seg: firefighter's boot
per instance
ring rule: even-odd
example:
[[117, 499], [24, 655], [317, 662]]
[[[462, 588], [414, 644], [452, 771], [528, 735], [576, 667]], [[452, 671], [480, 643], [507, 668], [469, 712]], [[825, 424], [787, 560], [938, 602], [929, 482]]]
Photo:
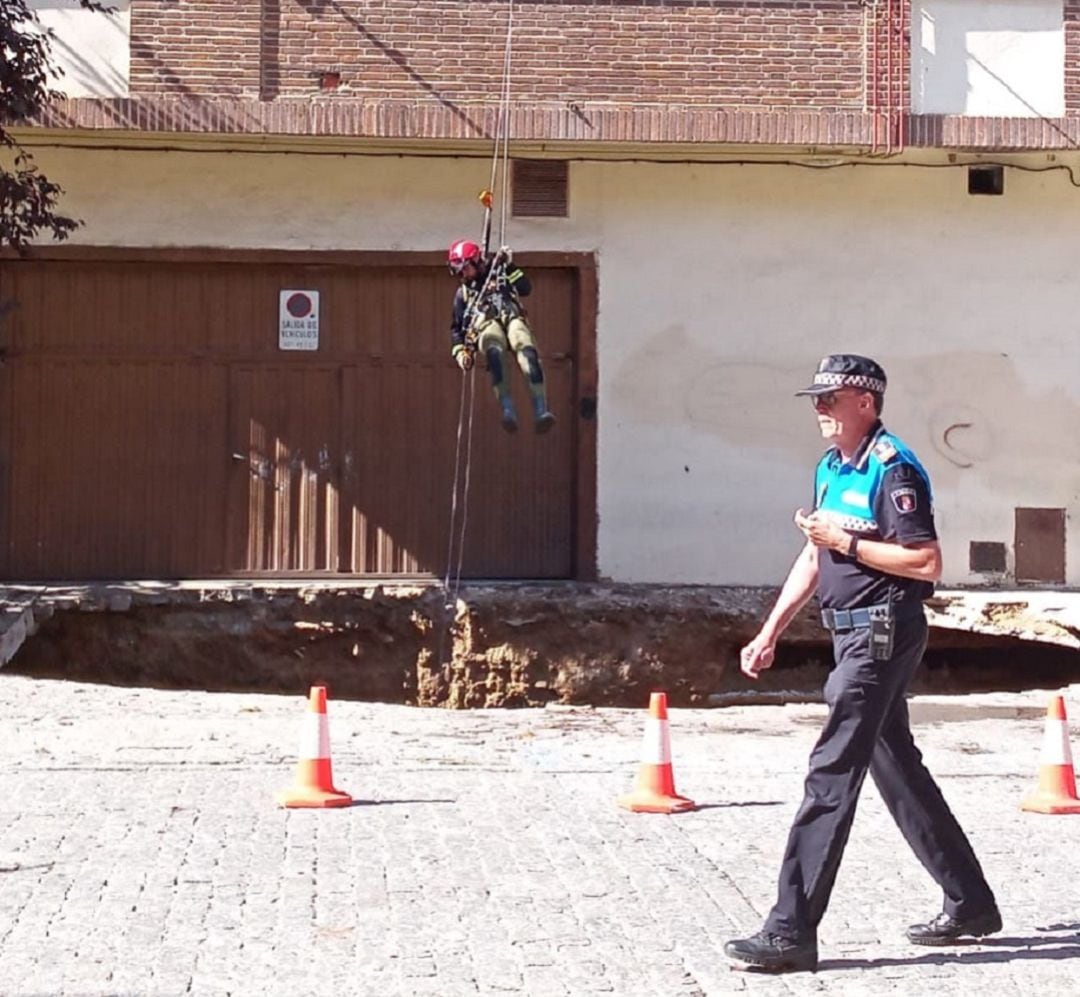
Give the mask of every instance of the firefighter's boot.
[[550, 411], [547, 406], [546, 399], [542, 391], [532, 395], [535, 422], [534, 424], [536, 434], [542, 434], [548, 432], [554, 425], [556, 418]]
[[505, 376], [505, 369], [504, 365], [505, 353], [501, 345], [497, 342], [489, 339], [484, 351], [488, 369], [491, 377], [493, 389], [501, 410], [501, 423], [504, 429], [511, 434], [518, 430], [518, 423], [515, 408]]
[[516, 412], [512, 397], [508, 393], [498, 397], [501, 409], [501, 423], [504, 429], [510, 433], [515, 433], [518, 428], [518, 424]]

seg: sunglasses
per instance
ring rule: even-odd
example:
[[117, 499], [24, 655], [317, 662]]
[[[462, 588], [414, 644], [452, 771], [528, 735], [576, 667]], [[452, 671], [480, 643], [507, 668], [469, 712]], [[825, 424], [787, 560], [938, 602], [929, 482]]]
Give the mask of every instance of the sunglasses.
[[860, 394], [863, 393], [852, 389], [840, 389], [809, 397], [814, 409], [825, 409], [830, 410], [835, 407], [840, 397], [846, 395]]

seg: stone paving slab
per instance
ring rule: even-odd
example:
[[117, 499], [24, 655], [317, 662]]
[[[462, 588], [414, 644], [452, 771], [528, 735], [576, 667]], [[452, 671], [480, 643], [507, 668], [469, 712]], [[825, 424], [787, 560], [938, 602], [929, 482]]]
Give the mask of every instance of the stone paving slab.
[[[771, 902], [780, 855], [824, 708], [816, 704], [671, 711], [676, 785], [702, 806], [697, 812], [674, 816], [632, 815], [614, 806], [636, 773], [645, 711], [572, 709], [460, 712], [330, 700], [330, 725], [335, 781], [358, 800], [352, 808], [321, 812], [276, 810], [272, 794], [291, 780], [305, 698], [117, 688], [32, 679], [0, 672], [0, 786], [0, 992], [4, 997], [138, 995], [520, 995], [695, 997], [732, 994], [1047, 995], [1080, 994], [1080, 818], [1024, 814], [1017, 807], [1037, 775], [1046, 692], [917, 698], [911, 702], [917, 740], [976, 847], [1002, 905], [1005, 931], [982, 944], [944, 949], [913, 948], [901, 935], [906, 924], [938, 911], [941, 897], [899, 837], [872, 786], [867, 785], [821, 938], [821, 971], [775, 978], [730, 972], [720, 954], [724, 939], [757, 929]], [[1080, 745], [1080, 685], [1068, 689], [1073, 747]]]

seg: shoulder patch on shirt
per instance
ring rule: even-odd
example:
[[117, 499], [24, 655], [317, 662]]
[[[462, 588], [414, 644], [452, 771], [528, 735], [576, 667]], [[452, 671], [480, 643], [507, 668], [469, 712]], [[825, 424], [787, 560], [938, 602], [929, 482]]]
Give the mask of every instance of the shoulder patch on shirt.
[[917, 493], [915, 489], [911, 487], [901, 487], [890, 491], [890, 498], [898, 512], [902, 514], [915, 512], [917, 508]]
[[873, 453], [882, 463], [886, 463], [892, 459], [897, 455], [897, 451], [892, 442], [887, 439], [883, 439], [873, 446]]

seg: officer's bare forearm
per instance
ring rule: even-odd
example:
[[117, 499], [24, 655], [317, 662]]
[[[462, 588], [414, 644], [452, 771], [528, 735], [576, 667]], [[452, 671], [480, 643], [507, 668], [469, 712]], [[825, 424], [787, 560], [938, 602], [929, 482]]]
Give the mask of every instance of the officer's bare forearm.
[[818, 549], [811, 543], [807, 543], [792, 566], [782, 588], [777, 600], [761, 629], [761, 634], [771, 641], [777, 639], [814, 594], [818, 579]]
[[912, 579], [931, 582], [939, 581], [942, 574], [942, 560], [940, 546], [937, 541], [933, 541], [905, 546], [893, 542], [858, 540], [856, 556], [860, 563], [886, 573]]

